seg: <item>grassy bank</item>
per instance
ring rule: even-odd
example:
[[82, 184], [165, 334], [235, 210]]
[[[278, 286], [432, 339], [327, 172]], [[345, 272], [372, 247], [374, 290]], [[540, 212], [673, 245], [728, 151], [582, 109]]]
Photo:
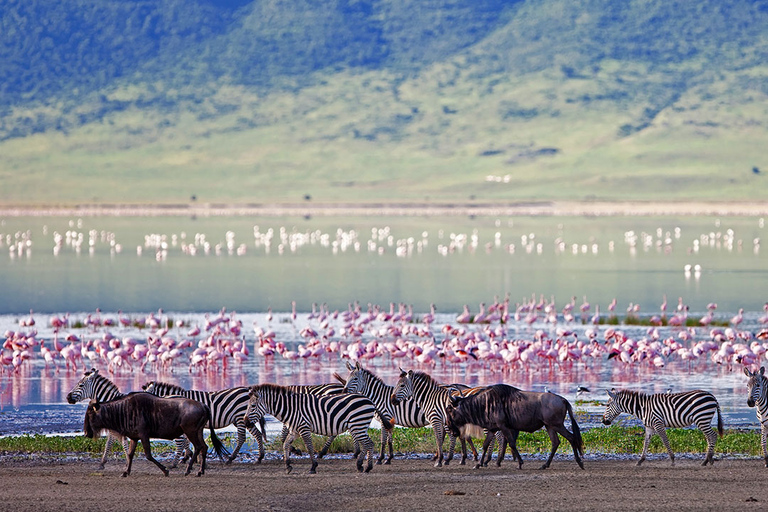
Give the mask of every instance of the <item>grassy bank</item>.
[[[49, 454], [54, 453], [88, 453], [96, 456], [101, 454], [105, 445], [105, 438], [93, 440], [80, 436], [65, 436], [24, 435], [0, 438], [0, 452], [8, 452]], [[624, 454], [637, 454], [642, 450], [643, 429], [639, 427], [612, 426], [587, 430], [582, 433], [587, 453]], [[724, 436], [718, 439], [715, 454], [736, 454], [750, 456], [760, 456], [760, 431], [726, 430]], [[434, 453], [435, 444], [433, 432], [430, 428], [412, 429], [397, 428], [394, 435], [394, 449], [396, 453]], [[701, 431], [690, 429], [669, 429], [667, 433], [674, 453], [703, 453], [706, 449], [706, 442]], [[544, 429], [534, 433], [521, 433], [518, 442], [518, 448], [521, 453], [547, 453], [550, 448], [549, 438]], [[352, 441], [349, 435], [342, 435], [335, 440], [331, 448], [331, 453], [347, 453], [353, 450]], [[659, 438], [654, 436], [650, 448], [651, 453], [665, 453], [664, 448]], [[280, 452], [281, 446], [277, 439], [271, 439], [266, 449]], [[173, 449], [172, 444], [157, 442], [155, 449], [165, 451]], [[370, 434], [378, 450], [380, 435], [378, 430], [372, 429]], [[558, 450], [562, 453], [570, 453], [570, 446], [564, 441]], [[313, 441], [317, 450], [325, 443], [324, 438], [317, 437]], [[256, 451], [256, 442], [249, 438], [251, 453]], [[296, 448], [305, 449], [302, 441], [295, 441]], [[226, 443], [230, 446], [234, 439], [227, 439]], [[117, 453], [121, 448], [116, 445], [113, 449]], [[481, 443], [475, 442], [479, 449]], [[444, 449], [448, 448], [447, 440]]]

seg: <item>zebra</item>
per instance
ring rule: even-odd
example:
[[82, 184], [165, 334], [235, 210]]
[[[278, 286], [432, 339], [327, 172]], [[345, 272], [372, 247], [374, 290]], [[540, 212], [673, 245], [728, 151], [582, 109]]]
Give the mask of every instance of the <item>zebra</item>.
[[[291, 391], [285, 387], [274, 384], [263, 384], [250, 387], [250, 395], [246, 417], [246, 424], [250, 424], [270, 414], [289, 427], [289, 433], [283, 445], [284, 457], [287, 474], [292, 471], [289, 454], [291, 445], [298, 434], [302, 437], [310, 456], [311, 464], [310, 474], [316, 473], [317, 462], [312, 444], [311, 433], [327, 436], [336, 436], [348, 430], [362, 448], [357, 458], [357, 470], [368, 472], [373, 468], [373, 453], [374, 445], [367, 432], [376, 410], [375, 405], [367, 398], [361, 395], [349, 394], [319, 396]], [[367, 456], [368, 462], [367, 467], [363, 469], [363, 459]]]
[[[427, 373], [411, 370], [407, 372], [401, 369], [400, 377], [391, 395], [392, 404], [397, 405], [404, 401], [412, 400], [424, 414], [427, 421], [433, 428], [437, 447], [437, 461], [434, 467], [443, 467], [443, 453], [442, 446], [447, 433], [450, 441], [448, 455], [445, 461], [446, 466], [452, 460], [457, 437], [446, 427], [446, 406], [451, 404], [451, 394], [461, 392], [466, 396], [480, 391], [485, 388], [468, 388], [462, 385], [442, 385], [436, 381]], [[465, 464], [466, 456], [465, 439], [462, 435], [460, 439], [462, 446], [462, 460], [460, 464]], [[470, 438], [469, 441], [476, 461], [477, 453]]]
[[[213, 424], [207, 426], [212, 429], [219, 429], [234, 424], [237, 430], [237, 440], [236, 445], [225, 464], [231, 464], [238, 454], [246, 439], [246, 428], [244, 422], [245, 413], [247, 408], [249, 387], [238, 387], [210, 392], [194, 390], [187, 390], [180, 386], [163, 382], [149, 381], [141, 388], [147, 392], [161, 397], [174, 396], [180, 396], [198, 401], [210, 407]], [[265, 422], [263, 417], [260, 423], [261, 430], [257, 429], [255, 425], [250, 431], [257, 441], [259, 449], [259, 456], [256, 463], [260, 463], [265, 455], [264, 436]], [[174, 458], [174, 464], [180, 455], [178, 450]], [[182, 461], [187, 460], [185, 455]]]
[[765, 367], [761, 367], [760, 370], [753, 373], [746, 366], [743, 371], [749, 379], [747, 384], [748, 392], [747, 403], [749, 407], [757, 407], [757, 417], [761, 425], [761, 444], [765, 465], [768, 469], [768, 451], [767, 447], [768, 433], [768, 378], [764, 377], [765, 371]]
[[[94, 368], [85, 372], [83, 376], [66, 396], [68, 403], [73, 404], [86, 399], [94, 399], [100, 403], [113, 400], [125, 396], [113, 382], [99, 373], [98, 369]], [[115, 432], [109, 431], [107, 437], [104, 451], [100, 463], [99, 468], [104, 469], [109, 452], [114, 442], [118, 442], [122, 441], [122, 446], [127, 459], [129, 454], [130, 441], [122, 436]], [[177, 453], [187, 451], [189, 442], [185, 436], [175, 440], [177, 448]], [[177, 467], [178, 461], [176, 457], [170, 467], [173, 468]]]
[[[312, 394], [318, 396], [323, 396], [338, 395], [346, 392], [342, 384], [330, 382], [313, 385], [289, 385], [284, 387], [295, 393], [301, 393]], [[321, 459], [327, 454], [336, 436], [330, 436], [316, 457]], [[287, 425], [283, 425], [280, 441], [284, 443], [289, 433], [289, 429]], [[355, 450], [354, 455], [358, 456], [360, 452], [360, 448], [356, 440], [354, 446]], [[301, 451], [293, 446], [292, 449], [297, 455], [301, 455]]]
[[[678, 393], [650, 394], [628, 390], [613, 390], [607, 391], [609, 398], [603, 418], [603, 423], [608, 425], [620, 414], [624, 412], [634, 415], [641, 419], [645, 428], [645, 436], [642, 454], [636, 465], [641, 465], [646, 458], [649, 443], [654, 434], [658, 434], [666, 448], [674, 467], [674, 457], [666, 432], [667, 427], [680, 428], [695, 424], [703, 433], [707, 441], [707, 453], [702, 465], [714, 464], [714, 450], [718, 435], [723, 436], [723, 424], [719, 405], [715, 397], [707, 391], [697, 390]], [[717, 433], [711, 428], [711, 421], [717, 412]]]
[[347, 367], [350, 372], [345, 380], [344, 391], [351, 393], [356, 393], [366, 396], [376, 405], [377, 409], [382, 411], [390, 417], [391, 421], [387, 422], [379, 417], [382, 425], [381, 436], [381, 448], [377, 463], [381, 465], [385, 457], [385, 449], [389, 448], [389, 456], [384, 464], [389, 465], [394, 456], [392, 430], [395, 424], [410, 428], [426, 427], [429, 423], [418, 405], [412, 400], [403, 401], [394, 406], [391, 401], [394, 387], [387, 384], [372, 372], [362, 367], [359, 362], [354, 366], [347, 362]]

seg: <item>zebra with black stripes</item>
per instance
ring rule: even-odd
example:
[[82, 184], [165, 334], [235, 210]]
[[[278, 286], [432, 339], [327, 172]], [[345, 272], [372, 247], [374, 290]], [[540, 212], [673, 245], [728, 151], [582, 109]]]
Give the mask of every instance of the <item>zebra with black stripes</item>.
[[[225, 463], [230, 464], [237, 456], [246, 439], [246, 429], [244, 420], [248, 404], [249, 387], [236, 387], [212, 392], [193, 390], [188, 390], [180, 386], [163, 382], [149, 381], [142, 387], [145, 391], [161, 397], [180, 396], [198, 401], [210, 407], [213, 424], [206, 427], [212, 429], [219, 429], [231, 425], [235, 425], [237, 432], [236, 446]], [[256, 462], [260, 463], [265, 456], [264, 433], [265, 424], [263, 418], [260, 423], [261, 431], [255, 425], [249, 430], [256, 439], [259, 449], [259, 456]], [[178, 451], [174, 458], [174, 463], [179, 455]], [[186, 460], [186, 456], [181, 460]]]
[[767, 446], [768, 436], [768, 378], [765, 377], [765, 367], [761, 367], [760, 370], [753, 373], [746, 366], [743, 371], [749, 379], [747, 384], [748, 392], [747, 403], [749, 407], [756, 407], [757, 417], [761, 425], [761, 445], [765, 463], [765, 467], [768, 467], [768, 450]]
[[[446, 408], [451, 402], [452, 393], [459, 393], [459, 389], [463, 388], [461, 392], [465, 395], [474, 393], [485, 388], [468, 388], [464, 386], [442, 385], [426, 373], [412, 370], [406, 372], [401, 369], [401, 373], [397, 383], [394, 387], [391, 397], [391, 402], [395, 405], [412, 400], [424, 414], [427, 421], [433, 428], [437, 449], [437, 455], [435, 467], [443, 467], [443, 452], [442, 447], [447, 433], [449, 437], [449, 452], [445, 461], [446, 466], [452, 460], [457, 438], [451, 430], [447, 428], [446, 421], [447, 416]], [[462, 453], [461, 465], [465, 463], [466, 455], [465, 437], [461, 437]], [[470, 438], [469, 442], [476, 460], [477, 460], [477, 453]]]
[[[338, 383], [331, 382], [312, 385], [292, 385], [284, 386], [289, 390], [296, 393], [303, 393], [312, 394], [318, 396], [324, 396], [337, 395], [346, 393], [343, 385]], [[320, 451], [318, 452], [317, 457], [321, 459], [327, 454], [336, 436], [330, 436]], [[281, 444], [284, 443], [289, 433], [288, 425], [284, 425], [281, 434]], [[355, 458], [360, 452], [360, 447], [356, 441], [354, 444], [355, 453], [354, 451]], [[296, 448], [292, 448], [299, 456], [302, 452]]]
[[397, 404], [392, 404], [391, 397], [394, 391], [394, 387], [386, 384], [383, 380], [372, 372], [364, 368], [357, 362], [355, 366], [347, 361], [347, 367], [350, 373], [345, 380], [344, 390], [350, 393], [356, 393], [366, 396], [376, 405], [377, 409], [383, 411], [392, 419], [388, 422], [379, 418], [382, 425], [381, 434], [381, 450], [376, 464], [381, 464], [385, 457], [385, 451], [388, 447], [388, 457], [384, 464], [390, 464], [394, 456], [393, 445], [393, 428], [395, 424], [410, 428], [417, 428], [430, 425], [425, 416], [417, 404], [411, 400], [402, 401]]
[[[291, 391], [285, 387], [273, 384], [262, 384], [250, 387], [250, 397], [246, 417], [246, 424], [251, 424], [269, 414], [285, 424], [290, 429], [283, 446], [287, 474], [291, 472], [290, 456], [290, 448], [297, 435], [301, 436], [309, 453], [311, 464], [310, 473], [315, 473], [318, 463], [315, 457], [311, 435], [313, 433], [325, 436], [336, 436], [348, 430], [354, 439], [362, 448], [356, 463], [358, 471], [369, 472], [373, 466], [373, 443], [367, 432], [376, 411], [375, 405], [365, 396], [354, 394], [348, 394], [321, 396]], [[366, 456], [368, 460], [367, 468], [363, 469], [363, 461]]]
[[[723, 436], [723, 424], [719, 405], [715, 397], [707, 391], [699, 390], [678, 393], [646, 394], [638, 391], [612, 389], [607, 391], [609, 398], [603, 418], [603, 423], [609, 425], [620, 413], [628, 413], [640, 418], [645, 428], [645, 436], [642, 455], [637, 463], [639, 467], [646, 458], [649, 443], [654, 434], [659, 435], [670, 457], [672, 465], [674, 465], [674, 455], [666, 434], [666, 427], [679, 428], [695, 425], [702, 431], [707, 441], [707, 453], [703, 465], [714, 464], [714, 450], [718, 435]], [[717, 434], [712, 427], [711, 423], [716, 412], [717, 416]]]
[[[93, 368], [89, 371], [86, 371], [83, 376], [67, 395], [66, 398], [68, 403], [74, 404], [87, 399], [94, 399], [101, 403], [125, 396], [113, 382], [100, 374], [97, 369]], [[100, 463], [100, 469], [104, 468], [108, 454], [114, 442], [121, 442], [127, 459], [129, 449], [130, 441], [115, 432], [109, 431], [107, 437], [105, 448]]]

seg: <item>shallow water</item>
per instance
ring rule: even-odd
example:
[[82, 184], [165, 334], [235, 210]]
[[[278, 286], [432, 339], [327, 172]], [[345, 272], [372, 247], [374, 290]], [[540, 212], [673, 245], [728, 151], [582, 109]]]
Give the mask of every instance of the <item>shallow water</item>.
[[[318, 320], [301, 313], [294, 322], [289, 313], [276, 313], [270, 322], [265, 313], [237, 313], [236, 317], [244, 327], [242, 335], [251, 351], [247, 361], [237, 362], [230, 358], [226, 367], [218, 366], [207, 370], [189, 367], [189, 356], [185, 355], [167, 368], [148, 366], [142, 371], [138, 363], [123, 366], [110, 373], [106, 361], [80, 362], [77, 369], [67, 368], [62, 360], [56, 360], [56, 368], [47, 365], [38, 352], [15, 372], [7, 371], [0, 376], [0, 435], [28, 433], [73, 432], [81, 429], [85, 403], [66, 405], [65, 396], [80, 378], [84, 368], [96, 367], [124, 392], [139, 390], [149, 380], [168, 381], [191, 389], [212, 390], [269, 382], [281, 384], [313, 384], [332, 381], [334, 371], [346, 377], [346, 362], [350, 360], [337, 352], [305, 359], [289, 360], [277, 354], [265, 358], [255, 353], [259, 344], [255, 328], [274, 331], [276, 339], [292, 349], [308, 342], [300, 333], [306, 327], [318, 328]], [[485, 385], [503, 382], [524, 389], [540, 391], [549, 390], [566, 397], [591, 418], [585, 428], [596, 426], [603, 407], [590, 401], [604, 402], [605, 390], [614, 387], [641, 390], [648, 393], [697, 389], [708, 389], [719, 399], [726, 425], [744, 427], [756, 426], [755, 411], [746, 406], [746, 381], [741, 365], [723, 366], [703, 357], [692, 366], [671, 356], [664, 367], [658, 368], [647, 362], [624, 364], [616, 358], [605, 358], [560, 365], [540, 362], [531, 365], [514, 367], [470, 359], [462, 364], [438, 360], [433, 364], [421, 364], [412, 359], [384, 355], [361, 362], [389, 384], [395, 384], [401, 368], [426, 371], [442, 382], [454, 382], [472, 385]], [[147, 329], [109, 327], [67, 329], [83, 341], [101, 339], [107, 330], [113, 337], [147, 339]], [[547, 324], [511, 321], [506, 330], [504, 340], [531, 340], [537, 331], [549, 333], [554, 340], [557, 328]], [[213, 314], [166, 313], [169, 318], [184, 323], [183, 327], [171, 328], [167, 336], [182, 340], [190, 326], [201, 325]], [[430, 330], [438, 343], [445, 339], [443, 328], [446, 324], [456, 329], [455, 315], [438, 315]], [[648, 327], [632, 326], [612, 326], [622, 329], [627, 337], [637, 339], [646, 338]], [[50, 345], [55, 333], [41, 321], [36, 325], [37, 338]], [[761, 327], [755, 313], [748, 313], [741, 327], [744, 332], [757, 332]], [[16, 316], [0, 316], [0, 331], [19, 329]], [[565, 327], [584, 340], [590, 326], [574, 323]], [[370, 329], [362, 335], [362, 341], [367, 344], [384, 323], [373, 322]], [[659, 328], [661, 338], [678, 336], [679, 330]], [[699, 329], [692, 341], [709, 338], [709, 330]], [[483, 326], [461, 325], [468, 333], [483, 332]], [[598, 339], [602, 340], [608, 326], [598, 326]], [[586, 386], [590, 392], [576, 396], [577, 386]], [[87, 314], [70, 315], [70, 322], [87, 318]], [[101, 312], [102, 318], [119, 318], [116, 313]], [[329, 325], [342, 327], [340, 317]], [[272, 433], [277, 428], [274, 422], [269, 428]]]
[[[36, 339], [51, 348], [54, 336], [49, 317], [69, 315], [70, 327], [96, 316], [143, 318], [150, 313], [171, 319], [170, 335], [181, 341], [191, 326], [202, 326], [223, 308], [240, 319], [250, 358], [213, 371], [188, 370], [189, 357], [167, 369], [124, 367], [109, 375], [105, 361], [93, 362], [124, 391], [137, 390], [148, 380], [166, 380], [191, 388], [210, 390], [257, 383], [310, 384], [332, 380], [333, 371], [345, 375], [345, 361], [336, 352], [314, 359], [292, 361], [277, 355], [267, 358], [255, 356], [256, 327], [274, 330], [276, 339], [292, 350], [307, 342], [300, 329], [319, 324], [307, 313], [326, 303], [328, 311], [344, 311], [357, 301], [365, 312], [369, 305], [407, 304], [413, 307], [416, 326], [433, 302], [439, 312], [431, 330], [438, 345], [444, 338], [442, 326], [454, 323], [465, 303], [477, 314], [479, 304], [510, 296], [512, 308], [531, 299], [555, 300], [558, 312], [573, 297], [576, 312], [583, 301], [592, 305], [586, 318], [556, 325], [518, 321], [505, 325], [504, 339], [531, 340], [539, 328], [555, 339], [557, 326], [575, 331], [581, 340], [587, 340], [585, 324], [599, 305], [603, 320], [613, 299], [619, 319], [634, 305], [645, 318], [658, 313], [662, 297], [668, 297], [670, 316], [680, 297], [690, 308], [690, 318], [700, 318], [709, 302], [717, 302], [716, 320], [725, 322], [741, 308], [746, 311], [742, 329], [757, 333], [768, 286], [768, 264], [760, 241], [766, 237], [763, 218], [665, 217], [494, 218], [480, 217], [325, 218], [183, 217], [115, 218], [8, 217], [0, 221], [0, 331], [37, 331]], [[363, 362], [393, 385], [401, 367], [427, 370], [441, 381], [483, 385], [502, 381], [532, 391], [549, 389], [574, 401], [577, 386], [587, 386], [592, 392], [578, 398], [602, 400], [605, 389], [625, 387], [651, 392], [700, 388], [714, 391], [730, 424], [755, 424], [754, 411], [745, 407], [745, 379], [739, 366], [719, 366], [707, 358], [691, 366], [671, 357], [662, 368], [603, 359], [560, 366], [540, 365], [511, 368], [477, 362], [420, 364], [413, 360], [380, 357]], [[82, 361], [76, 370], [67, 368], [61, 359], [47, 368], [37, 345], [33, 357], [15, 372], [5, 369], [0, 377], [0, 434], [80, 430], [84, 405], [67, 406], [64, 397], [82, 374]], [[109, 330], [115, 337], [147, 341], [148, 330], [114, 328], [69, 328], [61, 331], [93, 342]], [[647, 327], [620, 327], [633, 339], [648, 337]], [[335, 320], [333, 339], [349, 344], [351, 336], [341, 336], [342, 323]], [[708, 338], [708, 330], [699, 329], [691, 342]], [[376, 337], [367, 327], [361, 338], [367, 343]], [[291, 303], [296, 302], [297, 321], [290, 320]], [[660, 328], [661, 339], [680, 333]], [[600, 412], [599, 405], [582, 405], [590, 413]], [[34, 326], [21, 326], [31, 315], [37, 320]], [[464, 326], [468, 332], [483, 331], [480, 326]]]

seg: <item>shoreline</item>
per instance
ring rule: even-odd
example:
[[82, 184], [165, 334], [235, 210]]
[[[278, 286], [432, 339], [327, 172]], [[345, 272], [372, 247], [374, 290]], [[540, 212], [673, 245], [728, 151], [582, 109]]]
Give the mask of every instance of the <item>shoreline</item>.
[[485, 203], [481, 204], [401, 204], [395, 203], [345, 204], [246, 204], [238, 205], [213, 203], [201, 204], [89, 204], [45, 206], [24, 205], [14, 206], [10, 205], [0, 206], [0, 217], [31, 217], [106, 216], [127, 217], [150, 216], [192, 216], [207, 217], [230, 216], [264, 216], [269, 217], [292, 216], [431, 216], [531, 216], [535, 217], [602, 216], [768, 216], [768, 201], [732, 202], [683, 201], [679, 202], [632, 201], [624, 202], [579, 202], [557, 201], [531, 201], [502, 204]]

